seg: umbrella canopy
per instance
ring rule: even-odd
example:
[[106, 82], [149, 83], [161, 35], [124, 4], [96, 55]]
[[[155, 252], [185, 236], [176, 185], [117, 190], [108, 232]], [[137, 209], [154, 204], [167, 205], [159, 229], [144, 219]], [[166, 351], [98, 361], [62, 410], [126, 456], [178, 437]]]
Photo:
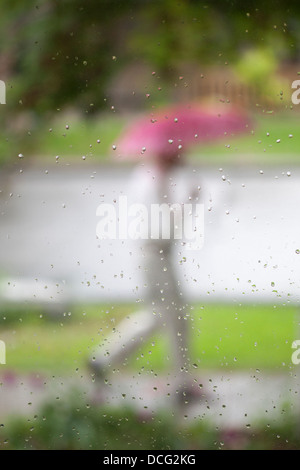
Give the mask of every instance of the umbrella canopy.
[[214, 109], [208, 109], [190, 106], [171, 107], [170, 108], [153, 113], [150, 116], [141, 118], [129, 126], [125, 131], [117, 144], [118, 156], [126, 159], [142, 157], [151, 158], [168, 159], [178, 156], [189, 149], [191, 146], [220, 139], [226, 136], [246, 132], [249, 130], [249, 117], [240, 111], [233, 109], [226, 111], [222, 111]]

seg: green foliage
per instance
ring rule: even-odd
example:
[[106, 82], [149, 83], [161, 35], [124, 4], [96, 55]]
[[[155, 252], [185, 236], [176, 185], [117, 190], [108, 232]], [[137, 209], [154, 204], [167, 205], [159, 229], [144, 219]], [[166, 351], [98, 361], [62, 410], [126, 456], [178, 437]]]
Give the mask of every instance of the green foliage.
[[268, 79], [271, 74], [275, 74], [277, 66], [277, 62], [274, 51], [271, 49], [259, 48], [253, 50], [248, 50], [241, 58], [236, 65], [236, 69], [242, 78], [249, 83], [253, 83], [257, 85], [264, 84], [264, 81]]
[[290, 103], [290, 94], [288, 94], [291, 85], [288, 79], [278, 78], [277, 74], [279, 65], [275, 50], [270, 47], [256, 47], [258, 48], [246, 50], [237, 61], [234, 68], [240, 80], [248, 85], [253, 86], [260, 95], [264, 97], [265, 102], [269, 101], [271, 105], [279, 102], [279, 96], [282, 101], [288, 96], [286, 103]]
[[[275, 65], [287, 60], [296, 60], [299, 55], [300, 10], [298, 1], [291, 1], [288, 8], [283, 1], [256, 3], [251, 0], [243, 2], [217, 0], [213, 2], [191, 0], [187, 1], [103, 0], [61, 0], [14, 0], [0, 4], [0, 78], [5, 80], [7, 91], [7, 105], [0, 107], [0, 164], [13, 162], [19, 153], [30, 155], [58, 154], [87, 153], [83, 146], [84, 137], [80, 142], [63, 142], [60, 135], [45, 137], [45, 121], [49, 129], [49, 122], [59, 113], [74, 109], [84, 117], [97, 116], [103, 112], [110, 112], [113, 105], [117, 110], [123, 99], [133, 107], [138, 107], [139, 111], [169, 102], [184, 92], [185, 85], [183, 79], [178, 85], [178, 78], [187, 71], [199, 70], [210, 65], [235, 69], [244, 81], [259, 88], [265, 99], [270, 98], [270, 103], [283, 104], [281, 93], [290, 103], [290, 84], [279, 83], [273, 73]], [[136, 72], [133, 84], [130, 79], [121, 80], [117, 90], [114, 83], [127, 71], [136, 68], [150, 71], [149, 77]], [[81, 129], [83, 137], [88, 133]], [[147, 93], [151, 95], [151, 100], [146, 98]], [[155, 77], [150, 76], [155, 70]], [[104, 144], [99, 151], [104, 151]]]
[[106, 407], [102, 405], [92, 405], [86, 402], [78, 390], [74, 390], [62, 399], [50, 400], [43, 404], [37, 414], [33, 417], [16, 417], [8, 419], [0, 427], [0, 450], [161, 450], [298, 450], [300, 446], [298, 416], [288, 412], [277, 423], [261, 421], [252, 426], [243, 428], [234, 428], [214, 427], [202, 418], [182, 420], [171, 408], [162, 412], [139, 411], [129, 408]]
[[109, 0], [82, 2], [82, 0], [14, 0], [0, 5], [0, 55], [2, 67], [9, 78], [10, 97], [7, 107], [16, 110], [22, 102], [23, 107], [42, 113], [75, 104], [83, 110], [91, 113], [90, 103], [96, 111], [107, 106], [107, 87], [112, 77], [129, 63], [141, 63], [150, 65], [157, 72], [173, 82], [184, 63], [209, 64], [223, 64], [229, 61], [235, 61], [246, 48], [253, 48], [263, 43], [266, 48], [272, 48], [277, 58], [296, 58], [299, 52], [298, 32], [299, 28], [299, 3], [290, 2], [289, 9], [283, 1], [271, 2], [265, 3], [217, 1], [212, 3], [199, 1], [177, 1]]
[[[62, 400], [50, 401], [43, 406], [36, 417], [27, 421], [23, 418], [13, 420], [2, 433], [0, 439], [0, 448], [43, 450], [77, 450], [81, 449], [94, 450], [111, 450], [150, 449], [154, 450], [179, 448], [181, 443], [178, 437], [174, 417], [165, 415], [154, 417], [146, 413], [138, 413], [131, 409], [108, 408], [101, 406], [92, 406], [84, 401], [75, 389], [74, 393]], [[4, 441], [8, 442], [6, 447]]]

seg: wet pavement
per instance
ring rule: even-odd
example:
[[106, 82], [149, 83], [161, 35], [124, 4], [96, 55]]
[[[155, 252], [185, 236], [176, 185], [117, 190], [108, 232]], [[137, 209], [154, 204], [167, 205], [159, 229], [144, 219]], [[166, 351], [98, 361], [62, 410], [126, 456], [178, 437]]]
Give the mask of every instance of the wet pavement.
[[14, 374], [2, 374], [0, 378], [1, 383], [0, 396], [0, 414], [2, 422], [15, 415], [33, 416], [40, 410], [40, 406], [44, 403], [54, 403], [58, 400], [68, 400], [72, 391], [76, 390], [77, 395], [83, 399], [87, 405], [106, 407], [132, 408], [145, 416], [154, 412], [175, 413], [185, 419], [192, 420], [202, 420], [213, 425], [226, 428], [244, 428], [257, 425], [262, 422], [275, 422], [300, 412], [299, 388], [300, 378], [295, 373], [265, 374], [256, 371], [231, 373], [212, 371], [207, 371], [195, 376], [194, 382], [196, 389], [201, 383], [201, 394], [192, 400], [188, 400], [180, 409], [175, 406], [172, 397], [172, 384], [168, 378], [164, 376], [149, 374], [134, 376], [118, 374], [112, 375], [106, 383], [98, 384], [93, 383], [91, 376], [82, 375], [69, 377], [54, 376], [48, 377], [38, 374], [18, 376]]
[[[99, 240], [96, 236], [96, 227], [99, 219], [96, 215], [97, 207], [103, 203], [115, 204], [117, 208], [120, 195], [126, 194], [126, 186], [132, 170], [126, 167], [100, 166], [84, 166], [85, 161], [81, 166], [56, 165], [25, 168], [21, 174], [19, 169], [0, 177], [0, 280], [0, 299], [17, 301], [39, 301], [49, 303], [109, 301], [138, 300], [142, 293], [143, 279], [140, 273], [140, 242], [131, 240]], [[191, 299], [206, 302], [219, 300], [281, 303], [286, 302], [298, 303], [300, 291], [300, 193], [299, 189], [300, 169], [275, 168], [261, 169], [245, 167], [221, 169], [193, 167], [182, 170], [182, 180], [188, 183], [193, 178], [201, 187], [201, 201], [204, 205], [205, 220], [203, 249], [194, 251], [179, 247], [180, 256], [174, 256], [174, 265], [184, 293]]]

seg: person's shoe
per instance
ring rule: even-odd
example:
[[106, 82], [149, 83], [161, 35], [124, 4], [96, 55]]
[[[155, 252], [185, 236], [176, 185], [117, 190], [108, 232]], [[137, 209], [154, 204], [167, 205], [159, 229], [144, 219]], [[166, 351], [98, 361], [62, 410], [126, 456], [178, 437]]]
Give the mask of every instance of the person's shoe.
[[202, 387], [197, 384], [191, 383], [193, 384], [183, 384], [178, 387], [176, 391], [176, 401], [179, 406], [190, 406], [203, 403], [203, 401], [207, 399], [206, 394], [203, 392]]
[[105, 370], [103, 364], [100, 363], [100, 362], [93, 359], [90, 359], [88, 363], [88, 367], [90, 371], [93, 378], [99, 382], [103, 382], [105, 378]]

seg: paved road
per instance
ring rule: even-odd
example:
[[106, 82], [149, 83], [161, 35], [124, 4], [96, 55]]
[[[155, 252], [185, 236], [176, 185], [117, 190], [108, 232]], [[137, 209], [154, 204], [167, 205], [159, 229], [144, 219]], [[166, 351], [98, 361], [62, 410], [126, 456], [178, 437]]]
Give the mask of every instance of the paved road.
[[[96, 240], [96, 210], [100, 203], [107, 202], [118, 205], [119, 196], [124, 193], [130, 172], [127, 168], [88, 166], [84, 163], [80, 166], [62, 165], [33, 167], [25, 168], [21, 174], [18, 169], [0, 178], [0, 273], [2, 280], [0, 295], [5, 299], [60, 301], [70, 300], [93, 301], [138, 300], [142, 292], [143, 280], [140, 274], [139, 242], [127, 240]], [[181, 251], [181, 258], [173, 259], [184, 291], [190, 298], [206, 302], [221, 299], [225, 301], [239, 301], [298, 302], [300, 297], [300, 225], [300, 170], [287, 168], [258, 169], [240, 167], [223, 169], [191, 168], [182, 172], [183, 181], [197, 177], [202, 190], [205, 215], [204, 248], [198, 251]]]

